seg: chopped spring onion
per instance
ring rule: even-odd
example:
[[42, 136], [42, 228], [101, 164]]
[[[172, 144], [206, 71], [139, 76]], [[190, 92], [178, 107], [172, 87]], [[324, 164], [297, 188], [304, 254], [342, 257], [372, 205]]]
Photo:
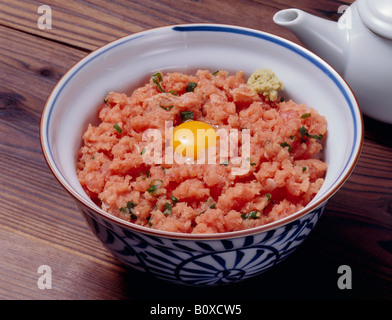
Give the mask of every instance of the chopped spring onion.
[[117, 124], [119, 123], [117, 123], [113, 125], [113, 128], [117, 130], [118, 133], [121, 133], [122, 132], [122, 128]]
[[306, 140], [305, 136], [313, 139], [320, 140], [324, 137], [323, 136], [322, 134], [316, 135], [312, 135], [308, 133], [306, 128], [303, 126], [301, 126], [301, 128], [299, 130], [301, 137], [301, 143], [305, 142], [307, 139]]
[[268, 192], [265, 196], [267, 197], [268, 201], [271, 201], [271, 194], [269, 193]]
[[221, 165], [228, 166], [229, 160], [227, 160], [225, 161], [219, 164]]
[[163, 181], [159, 179], [153, 179], [150, 183], [148, 190], [147, 188], [148, 193], [153, 194], [157, 191], [156, 190], [160, 188], [160, 187], [163, 183]]
[[241, 215], [242, 219], [256, 219], [260, 218], [260, 213], [257, 211], [251, 211], [251, 212], [244, 214], [246, 213], [242, 213]]
[[168, 92], [163, 89], [161, 85], [162, 80], [163, 82], [163, 78], [161, 74], [161, 73], [157, 72], [159, 73], [155, 73], [152, 75], [152, 79], [154, 83], [157, 87], [160, 92], [165, 93], [170, 93], [174, 95], [178, 95], [179, 94], [175, 91], [170, 91]]
[[168, 106], [170, 107], [166, 107], [160, 106], [161, 108], [167, 111], [169, 111], [175, 106], [173, 105]]
[[146, 174], [146, 177], [149, 178], [150, 178], [151, 175], [150, 172], [146, 171], [141, 171], [143, 172], [140, 172], [138, 176], [140, 176], [144, 174]]
[[286, 142], [284, 142], [279, 145], [282, 147], [288, 147], [288, 151], [291, 152], [292, 151], [292, 147]]
[[320, 140], [324, 137], [323, 136], [322, 134], [317, 135], [313, 135], [307, 134], [308, 137], [313, 139]]
[[184, 122], [188, 120], [193, 120], [194, 116], [193, 111], [181, 111], [180, 115], [181, 119], [181, 122]]
[[171, 199], [173, 203], [174, 206], [179, 200], [179, 199], [172, 195], [171, 194]]
[[126, 206], [120, 208], [118, 209], [122, 212], [126, 212], [129, 213], [132, 220], [136, 220], [137, 218], [137, 217], [133, 212], [133, 208], [137, 205], [132, 201], [128, 201], [126, 205]]

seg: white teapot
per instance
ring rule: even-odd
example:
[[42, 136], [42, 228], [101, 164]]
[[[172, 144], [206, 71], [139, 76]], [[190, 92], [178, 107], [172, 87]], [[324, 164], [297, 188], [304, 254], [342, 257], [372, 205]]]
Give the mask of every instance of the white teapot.
[[343, 77], [353, 90], [363, 114], [380, 121], [392, 124], [392, 0], [356, 0], [351, 6], [347, 7], [343, 14], [337, 22], [326, 20], [309, 14], [299, 9], [287, 9], [277, 12], [273, 18], [275, 23], [291, 30], [306, 47], [317, 54], [331, 64]]

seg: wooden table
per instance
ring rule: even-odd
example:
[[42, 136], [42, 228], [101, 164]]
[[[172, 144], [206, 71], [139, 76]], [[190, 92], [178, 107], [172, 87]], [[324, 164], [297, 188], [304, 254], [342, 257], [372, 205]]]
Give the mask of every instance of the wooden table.
[[[272, 16], [280, 9], [298, 7], [318, 16], [334, 20], [339, 17], [338, 9], [345, 1], [323, 0], [319, 1], [261, 0], [162, 0], [70, 1], [1, 0], [0, 9], [0, 213], [0, 299], [11, 300], [107, 300], [114, 299], [119, 300], [210, 299], [251, 300], [280, 299], [392, 299], [392, 126], [364, 117], [366, 130], [363, 151], [356, 169], [347, 182], [330, 201], [318, 225], [307, 241], [288, 259], [274, 269], [255, 278], [231, 286], [208, 288], [194, 288], [168, 284], [127, 268], [111, 256], [91, 232], [79, 212], [74, 201], [52, 176], [41, 153], [39, 137], [39, 122], [44, 103], [55, 84], [65, 72], [88, 53], [110, 41], [146, 29], [173, 24], [201, 22], [233, 24], [263, 30], [299, 42], [293, 34], [272, 22]], [[343, 265], [350, 267], [352, 289], [339, 289], [338, 282], [340, 277], [339, 268]], [[38, 22], [49, 26], [37, 9], [44, 4], [49, 5], [52, 13], [51, 29], [40, 29]], [[40, 277], [48, 273], [41, 266], [49, 266], [52, 276], [51, 289], [40, 288]]]

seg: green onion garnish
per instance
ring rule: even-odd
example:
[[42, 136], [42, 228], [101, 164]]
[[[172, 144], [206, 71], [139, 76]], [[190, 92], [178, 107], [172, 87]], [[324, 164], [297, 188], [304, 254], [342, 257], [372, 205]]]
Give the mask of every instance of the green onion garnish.
[[167, 216], [171, 214], [172, 210], [172, 205], [169, 203], [165, 203], [164, 207], [164, 211], [162, 213]]
[[179, 199], [172, 195], [171, 194], [171, 199], [173, 203], [174, 206], [179, 200]]
[[159, 179], [153, 179], [150, 183], [149, 188], [147, 190], [150, 194], [154, 194], [159, 187], [163, 184], [163, 181]]
[[119, 123], [117, 123], [113, 125], [114, 129], [116, 129], [118, 133], [121, 133], [122, 132], [122, 128], [117, 124]]
[[164, 92], [165, 92], [161, 86], [160, 82], [163, 80], [161, 73], [155, 73], [152, 75], [152, 79], [155, 84], [157, 87], [159, 91]]
[[304, 137], [307, 131], [307, 129], [303, 126], [301, 126], [301, 128], [299, 130], [301, 137]]
[[187, 88], [186, 87], [186, 92], [193, 92], [196, 87], [197, 87], [197, 83], [193, 82], [189, 82]]
[[282, 147], [288, 147], [288, 151], [291, 152], [292, 151], [292, 147], [286, 142], [284, 142], [279, 145]]
[[271, 194], [269, 193], [268, 192], [265, 196], [267, 197], [268, 201], [271, 201]]
[[241, 218], [245, 220], [246, 219], [256, 219], [260, 218], [260, 213], [257, 211], [251, 211], [251, 212], [244, 214], [246, 213], [242, 213], [241, 216]]
[[168, 92], [163, 89], [160, 82], [164, 81], [163, 80], [161, 73], [157, 72], [159, 73], [155, 73], [152, 75], [152, 79], [154, 83], [157, 87], [160, 92], [165, 93], [170, 93], [174, 95], [178, 95], [179, 94], [175, 91], [170, 91]]
[[323, 136], [322, 134], [316, 135], [311, 135], [307, 133], [306, 135], [310, 138], [318, 140], [320, 140], [324, 137]]
[[306, 140], [306, 138], [304, 138], [306, 134], [307, 129], [303, 126], [301, 126], [301, 128], [299, 130], [301, 137], [301, 143], [305, 142]]
[[228, 166], [229, 160], [227, 160], [225, 161], [219, 164], [221, 165]]
[[311, 117], [311, 113], [306, 113], [302, 115], [301, 114], [300, 118], [305, 119], [309, 117]]
[[170, 105], [172, 106], [166, 107], [160, 106], [161, 108], [167, 111], [170, 111], [174, 106], [175, 105]]
[[136, 220], [137, 218], [137, 217], [133, 212], [133, 208], [137, 205], [132, 201], [128, 201], [126, 205], [126, 206], [119, 208], [120, 211], [129, 213], [132, 220]]
[[324, 137], [323, 136], [322, 134], [316, 135], [312, 135], [308, 133], [306, 128], [303, 126], [301, 126], [301, 128], [299, 130], [301, 137], [301, 143], [305, 142], [307, 139], [306, 140], [305, 136], [313, 139], [320, 140]]
[[193, 120], [194, 116], [193, 111], [181, 111], [180, 115], [181, 121], [182, 122], [184, 122], [188, 120]]
[[146, 174], [147, 178], [150, 178], [151, 175], [150, 172], [146, 171], [141, 171], [143, 172], [140, 172], [138, 176], [140, 176], [144, 174]]

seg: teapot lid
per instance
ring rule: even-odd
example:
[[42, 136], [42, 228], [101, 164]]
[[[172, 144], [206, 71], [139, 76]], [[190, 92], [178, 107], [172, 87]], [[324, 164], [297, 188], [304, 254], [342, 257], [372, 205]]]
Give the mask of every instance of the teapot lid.
[[361, 18], [365, 25], [374, 32], [379, 35], [387, 38], [392, 39], [392, 0], [358, 0], [358, 11]]

